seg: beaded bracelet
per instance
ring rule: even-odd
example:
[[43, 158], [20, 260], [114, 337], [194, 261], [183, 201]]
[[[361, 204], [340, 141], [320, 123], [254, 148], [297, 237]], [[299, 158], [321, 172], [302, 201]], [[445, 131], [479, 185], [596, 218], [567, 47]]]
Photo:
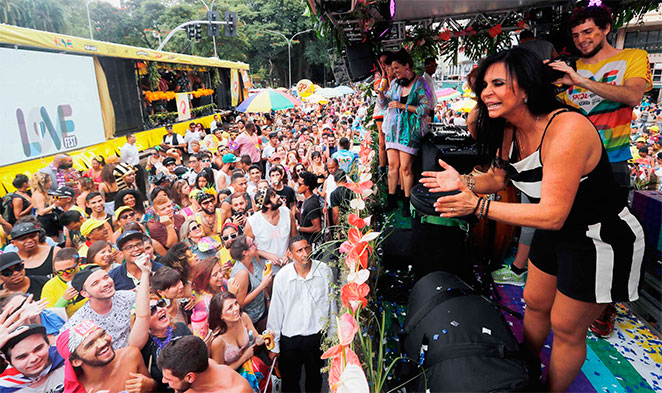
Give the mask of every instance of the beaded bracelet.
[[464, 175], [465, 179], [465, 183], [470, 190], [473, 191], [475, 187], [475, 178], [473, 173], [468, 174], [470, 175]]
[[487, 204], [483, 218], [487, 219], [488, 218], [488, 214], [491, 201], [492, 200], [488, 200], [487, 203]]

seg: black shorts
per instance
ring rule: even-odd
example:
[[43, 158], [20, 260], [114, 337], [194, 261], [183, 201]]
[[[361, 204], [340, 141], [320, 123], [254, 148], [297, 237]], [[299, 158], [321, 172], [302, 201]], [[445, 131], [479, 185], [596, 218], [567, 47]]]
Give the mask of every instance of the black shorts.
[[594, 303], [608, 303], [620, 301], [634, 301], [638, 299], [638, 294], [645, 243], [643, 230], [640, 224], [626, 207], [618, 215], [586, 227], [584, 231], [579, 230], [572, 233], [566, 230], [556, 231], [536, 230], [532, 241], [529, 259], [534, 266], [544, 272], [557, 277], [557, 289], [565, 295], [576, 300]]

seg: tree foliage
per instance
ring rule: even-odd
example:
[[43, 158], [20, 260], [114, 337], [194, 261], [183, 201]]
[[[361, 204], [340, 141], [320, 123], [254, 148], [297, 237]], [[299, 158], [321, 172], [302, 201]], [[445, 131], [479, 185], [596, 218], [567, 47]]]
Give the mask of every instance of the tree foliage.
[[[216, 41], [217, 55], [222, 59], [249, 63], [255, 82], [264, 85], [286, 85], [288, 78], [288, 53], [286, 40], [277, 34], [266, 32], [271, 30], [283, 33], [288, 38], [298, 32], [314, 28], [310, 18], [305, 15], [306, 7], [304, 0], [215, 0], [214, 10], [219, 11], [223, 21], [224, 11], [235, 11], [239, 19], [236, 37], [224, 37], [222, 26]], [[96, 0], [88, 3], [94, 39], [156, 49], [159, 45], [159, 36], [162, 40], [169, 32], [182, 23], [192, 20], [206, 20], [207, 9], [203, 2], [210, 6], [210, 0], [124, 0], [121, 10], [104, 1]], [[84, 37], [89, 37], [86, 4], [87, 0], [0, 0], [0, 22], [25, 27]], [[326, 39], [320, 40], [314, 32], [308, 32], [297, 36], [292, 43], [291, 52], [293, 84], [304, 77], [322, 82], [316, 75], [322, 75], [322, 68], [329, 65], [328, 49], [330, 44]], [[213, 39], [207, 36], [207, 25], [202, 26], [202, 38], [199, 42], [188, 40], [184, 31], [177, 32], [167, 44], [163, 50], [207, 57], [214, 56]]]

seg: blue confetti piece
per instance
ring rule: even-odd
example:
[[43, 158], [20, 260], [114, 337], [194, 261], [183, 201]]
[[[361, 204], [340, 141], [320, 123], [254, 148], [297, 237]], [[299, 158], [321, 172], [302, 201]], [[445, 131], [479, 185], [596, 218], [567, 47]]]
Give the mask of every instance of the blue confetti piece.
[[447, 334], [449, 332], [445, 329], [443, 329], [442, 332], [443, 334]]
[[433, 336], [433, 340], [435, 341], [438, 340], [439, 336], [440, 335], [436, 334]]

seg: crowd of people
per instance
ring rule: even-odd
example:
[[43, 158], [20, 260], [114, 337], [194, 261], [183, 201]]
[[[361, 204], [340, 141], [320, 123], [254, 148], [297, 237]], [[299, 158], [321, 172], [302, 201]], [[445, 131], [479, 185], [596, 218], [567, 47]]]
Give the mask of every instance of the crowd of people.
[[[354, 178], [358, 159], [351, 146], [362, 139], [369, 103], [355, 94], [324, 105], [310, 105], [269, 114], [215, 115], [209, 128], [192, 121], [183, 136], [168, 126], [160, 144], [141, 157], [131, 134], [118, 157], [93, 157], [89, 170], [77, 171], [69, 155], [57, 154], [51, 164], [31, 176], [17, 174], [13, 182], [16, 191], [3, 197], [0, 240], [4, 249], [0, 257], [0, 345], [5, 363], [0, 379], [0, 391], [68, 392], [101, 391], [199, 391], [258, 392], [270, 387], [277, 362], [283, 391], [300, 391], [301, 371], [305, 366], [305, 391], [321, 391], [321, 336], [336, 307], [332, 290], [335, 274], [325, 262], [312, 258], [313, 251], [330, 238], [353, 194], [344, 184]], [[640, 188], [658, 188], [662, 167], [660, 128], [662, 107], [642, 98], [651, 85], [645, 51], [614, 49], [607, 40], [612, 18], [603, 7], [577, 8], [569, 22], [575, 44], [582, 55], [575, 68], [555, 60], [549, 46], [526, 35], [522, 45], [486, 58], [467, 78], [478, 104], [468, 115], [451, 111], [434, 97], [431, 76], [437, 69], [433, 58], [425, 60], [425, 73], [417, 76], [412, 57], [405, 51], [379, 53], [374, 85], [377, 97], [373, 118], [379, 130], [379, 168], [388, 180], [387, 212], [402, 198], [402, 216], [410, 216], [410, 192], [418, 175], [411, 168], [431, 121], [467, 126], [491, 164], [489, 172], [461, 174], [441, 160], [442, 172], [423, 172], [421, 182], [433, 192], [455, 192], [439, 199], [434, 206], [443, 217], [475, 216], [527, 228], [523, 230], [515, 263], [496, 273], [514, 283], [527, 272], [524, 346], [537, 357], [551, 328], [554, 338], [548, 374], [549, 390], [564, 391], [576, 376], [586, 356], [585, 336], [589, 327], [598, 334], [613, 328], [614, 302], [637, 300], [644, 232], [626, 205], [632, 182]], [[509, 181], [522, 193], [522, 203], [506, 203], [480, 196], [502, 190]], [[585, 76], [599, 71], [619, 73], [618, 84], [608, 84]], [[560, 95], [552, 83], [565, 85]]]
[[161, 144], [140, 155], [130, 134], [118, 157], [95, 156], [85, 172], [74, 169], [72, 156], [57, 154], [51, 164], [31, 176], [16, 174], [13, 184], [17, 190], [3, 197], [2, 232], [3, 252], [0, 256], [0, 346], [4, 354], [0, 391], [79, 392], [201, 391], [256, 392], [271, 388], [275, 364], [284, 391], [300, 391], [301, 367], [305, 367], [305, 392], [322, 390], [321, 336], [336, 307], [331, 290], [335, 275], [326, 263], [312, 258], [313, 252], [329, 238], [353, 195], [344, 185], [357, 171], [357, 155], [351, 147], [361, 139], [367, 104], [356, 94], [323, 106], [314, 105], [263, 115], [214, 116], [210, 129], [193, 122], [184, 135], [175, 134], [169, 124]]

